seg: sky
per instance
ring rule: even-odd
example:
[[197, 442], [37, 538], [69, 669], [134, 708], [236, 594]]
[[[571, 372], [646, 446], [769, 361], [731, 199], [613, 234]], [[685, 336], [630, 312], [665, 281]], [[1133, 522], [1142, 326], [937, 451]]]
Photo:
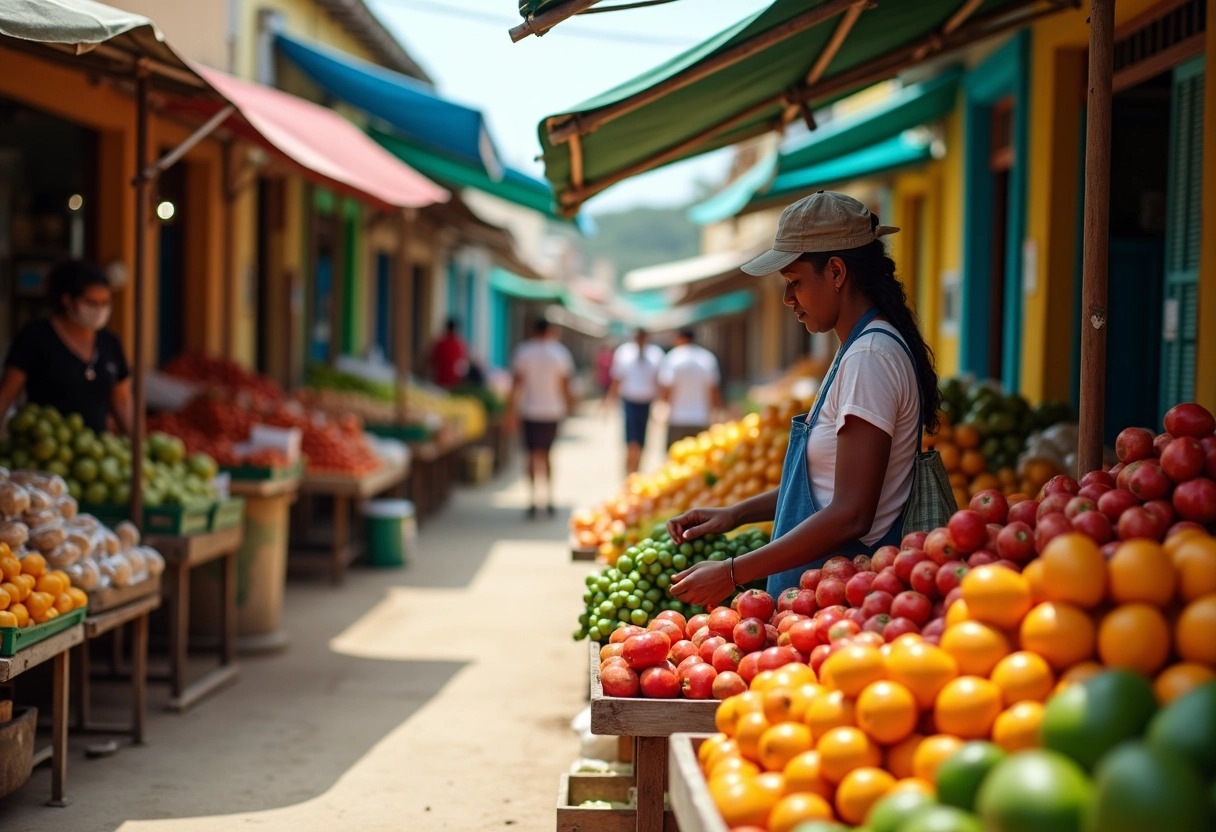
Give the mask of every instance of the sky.
[[[681, 0], [659, 6], [577, 17], [560, 23], [541, 38], [531, 36], [513, 44], [507, 30], [520, 22], [517, 0], [368, 0], [368, 4], [432, 78], [444, 96], [484, 111], [499, 152], [508, 164], [543, 180], [543, 165], [534, 159], [541, 152], [536, 127], [544, 117], [563, 111], [661, 63], [770, 4], [771, 0]], [[684, 206], [696, 199], [698, 182], [720, 182], [730, 157], [728, 149], [627, 180], [589, 201], [584, 210], [593, 215], [644, 205]]]

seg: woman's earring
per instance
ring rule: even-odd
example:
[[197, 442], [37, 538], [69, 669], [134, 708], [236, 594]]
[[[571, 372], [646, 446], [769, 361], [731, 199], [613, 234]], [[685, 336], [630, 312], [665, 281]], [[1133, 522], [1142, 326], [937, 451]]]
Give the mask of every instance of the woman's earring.
[[840, 289], [840, 285], [839, 284], [835, 284], [835, 289], [836, 293], [839, 293]]

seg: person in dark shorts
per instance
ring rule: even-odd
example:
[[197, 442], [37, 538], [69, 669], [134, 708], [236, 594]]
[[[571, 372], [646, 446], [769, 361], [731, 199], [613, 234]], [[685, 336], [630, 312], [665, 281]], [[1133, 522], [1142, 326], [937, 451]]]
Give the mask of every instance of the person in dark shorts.
[[664, 357], [662, 347], [649, 343], [647, 331], [638, 329], [634, 339], [623, 344], [616, 350], [611, 371], [612, 382], [604, 401], [619, 397], [623, 404], [627, 454], [626, 463], [626, 474], [632, 474], [638, 471], [645, 440], [651, 405], [659, 394], [658, 373]]
[[574, 363], [569, 350], [556, 340], [556, 332], [544, 318], [535, 321], [532, 337], [518, 347], [512, 361], [513, 384], [507, 417], [508, 425], [521, 424], [523, 441], [528, 453], [528, 471], [531, 495], [527, 516], [534, 519], [539, 511], [540, 482], [543, 478], [547, 493], [545, 507], [549, 517], [555, 514], [550, 450], [555, 440], [560, 422], [569, 414], [573, 405], [570, 383], [574, 372]]
[[47, 292], [52, 314], [29, 323], [18, 332], [7, 354], [0, 386], [0, 422], [23, 390], [30, 403], [54, 407], [64, 415], [79, 414], [87, 426], [98, 433], [106, 431], [110, 415], [122, 433], [129, 433], [133, 421], [130, 371], [119, 339], [106, 329], [112, 307], [112, 287], [102, 270], [84, 261], [68, 261], [53, 268], [47, 276]]

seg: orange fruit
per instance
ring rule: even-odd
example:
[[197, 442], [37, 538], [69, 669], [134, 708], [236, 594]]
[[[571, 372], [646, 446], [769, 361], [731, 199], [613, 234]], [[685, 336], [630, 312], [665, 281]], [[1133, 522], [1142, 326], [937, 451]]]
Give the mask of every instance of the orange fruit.
[[12, 613], [6, 610], [2, 610], [0, 613], [0, 628], [16, 628], [20, 626], [18, 618]]
[[829, 782], [839, 784], [849, 772], [862, 767], [877, 767], [881, 762], [881, 754], [877, 746], [859, 729], [852, 727], [838, 727], [831, 730], [818, 740], [816, 749], [819, 753], [821, 774]]
[[895, 784], [897, 779], [888, 772], [876, 767], [862, 767], [849, 772], [840, 783], [836, 795], [836, 808], [840, 818], [850, 824], [857, 825], [863, 822], [874, 804], [888, 793]]
[[851, 645], [830, 655], [821, 667], [822, 675], [827, 678], [826, 686], [843, 692], [846, 696], [855, 697], [870, 683], [885, 679], [886, 674], [883, 656], [878, 648], [867, 645]]
[[936, 448], [940, 454], [942, 463], [945, 469], [949, 473], [953, 473], [958, 471], [961, 463], [961, 454], [957, 446], [947, 441], [940, 441], [936, 444]]
[[1173, 599], [1177, 584], [1177, 574], [1173, 562], [1162, 546], [1154, 541], [1142, 539], [1133, 539], [1120, 544], [1112, 558], [1108, 561], [1110, 599], [1118, 604], [1141, 602], [1164, 607]]
[[1021, 701], [1030, 701], [1043, 702], [1051, 693], [1055, 685], [1054, 675], [1047, 661], [1037, 654], [1027, 651], [1019, 651], [1004, 657], [992, 671], [990, 678], [1001, 690], [1003, 703], [1007, 708]]
[[774, 725], [783, 722], [802, 722], [811, 703], [822, 690], [817, 684], [805, 684], [797, 687], [775, 687], [765, 692], [763, 700], [764, 714], [770, 723]]
[[1048, 600], [1045, 593], [1044, 584], [1044, 565], [1038, 558], [1027, 563], [1021, 574], [1026, 580], [1030, 588], [1033, 603], [1037, 604]]
[[1163, 545], [1166, 554], [1170, 556], [1171, 560], [1176, 556], [1177, 551], [1181, 546], [1183, 542], [1193, 536], [1207, 537], [1206, 533], [1193, 528], [1184, 528], [1166, 538]]
[[0, 575], [2, 575], [4, 580], [10, 581], [15, 577], [21, 573], [21, 563], [15, 556], [9, 554], [0, 558]]
[[35, 590], [41, 592], [45, 592], [56, 597], [67, 589], [58, 576], [51, 572], [45, 572], [38, 577], [35, 586]]
[[55, 598], [48, 593], [35, 591], [30, 594], [24, 603], [28, 610], [32, 620], [39, 623], [44, 622], [48, 617], [46, 612], [54, 606]]
[[46, 621], [52, 620], [60, 615], [58, 609], [53, 606], [47, 609], [45, 616]]
[[798, 755], [789, 761], [783, 771], [787, 791], [790, 793], [805, 792], [815, 793], [829, 800], [834, 796], [834, 786], [822, 776], [820, 768], [820, 756], [818, 751], [812, 750]]
[[1085, 661], [1074, 665], [1061, 675], [1051, 695], [1059, 693], [1070, 685], [1082, 683], [1106, 671], [1106, 667], [1095, 661]]
[[959, 737], [948, 734], [942, 733], [928, 737], [920, 743], [915, 752], [913, 758], [914, 777], [929, 783], [935, 783], [937, 770], [943, 761], [947, 759], [962, 747], [964, 743]]
[[981, 437], [978, 430], [972, 425], [968, 424], [960, 424], [954, 431], [953, 439], [956, 445], [963, 450], [972, 450], [978, 448], [981, 441]]
[[1204, 685], [1216, 678], [1216, 672], [1204, 665], [1185, 662], [1169, 666], [1159, 674], [1154, 682], [1154, 691], [1160, 704], [1165, 705], [1185, 695], [1196, 688]]
[[41, 554], [35, 553], [27, 553], [20, 561], [22, 573], [34, 576], [36, 578], [42, 575], [46, 568], [46, 563], [45, 559]]
[[989, 736], [993, 723], [1001, 711], [1001, 689], [988, 679], [974, 676], [960, 676], [947, 684], [939, 695], [934, 710], [934, 718], [939, 731], [966, 739], [984, 739]]
[[22, 627], [26, 627], [31, 623], [31, 619], [28, 610], [24, 604], [19, 602], [10, 604], [7, 611], [13, 615], [17, 620], [17, 626]]
[[759, 762], [766, 771], [782, 771], [793, 758], [811, 749], [813, 744], [811, 730], [801, 723], [784, 722], [770, 726], [761, 736], [758, 745]]
[[1006, 751], [1011, 753], [1031, 748], [1039, 747], [1039, 729], [1045, 708], [1041, 702], [1028, 700], [1019, 702], [1001, 713], [994, 722], [992, 732], [992, 741]]
[[892, 788], [888, 791], [888, 795], [909, 792], [920, 794], [930, 797], [934, 797], [936, 793], [934, 785], [927, 781], [917, 777], [906, 777], [898, 780]]
[[763, 703], [763, 694], [757, 691], [750, 690], [731, 698], [735, 703], [735, 718], [736, 724], [740, 717], [749, 712], [762, 714], [764, 710]]
[[834, 819], [832, 808], [824, 797], [813, 793], [794, 793], [781, 798], [774, 807], [768, 819], [768, 832], [790, 832], [805, 822], [819, 820], [830, 821]]
[[986, 461], [983, 455], [977, 451], [973, 450], [967, 450], [962, 455], [960, 461], [960, 468], [963, 473], [970, 477], [975, 477], [983, 473], [987, 469]]
[[968, 618], [1004, 629], [1015, 628], [1032, 606], [1030, 584], [1021, 574], [1006, 568], [992, 565], [983, 565], [968, 572], [961, 582], [962, 599], [967, 603]]
[[757, 673], [749, 686], [750, 691], [755, 691], [762, 694], [769, 690], [775, 675], [775, 671], [768, 670]]
[[918, 733], [913, 733], [902, 741], [889, 747], [886, 752], [885, 768], [898, 778], [911, 778], [914, 774], [914, 756], [921, 743], [925, 740], [925, 735]]
[[1045, 602], [1033, 607], [1020, 626], [1020, 644], [1023, 649], [1040, 655], [1057, 671], [1062, 671], [1092, 657], [1096, 644], [1096, 634], [1093, 622], [1087, 614], [1076, 606], [1064, 603]]
[[773, 687], [796, 688], [806, 685], [818, 683], [817, 676], [809, 665], [795, 663], [786, 665], [773, 672]]
[[945, 618], [947, 629], [972, 619], [968, 605], [962, 598], [958, 598], [947, 609]]
[[771, 726], [762, 713], [747, 713], [737, 721], [734, 736], [734, 740], [737, 744], [739, 752], [743, 757], [756, 763], [760, 763], [759, 742], [765, 731]]
[[1175, 625], [1175, 638], [1178, 653], [1184, 661], [1202, 664], [1216, 669], [1216, 592], [1192, 601], [1184, 608]]
[[1191, 601], [1208, 594], [1216, 593], [1216, 538], [1204, 535], [1196, 534], [1184, 539], [1174, 550], [1173, 561], [1178, 573], [1178, 587], [1179, 593], [1184, 601]]
[[722, 752], [732, 752], [737, 753], [737, 744], [733, 743], [725, 734], [715, 734], [703, 741], [698, 749], [698, 761], [703, 768], [708, 768], [710, 762]]
[[1106, 562], [1096, 542], [1087, 536], [1079, 533], [1066, 533], [1051, 540], [1044, 549], [1039, 558], [1043, 563], [1043, 587], [1047, 600], [1073, 604], [1085, 608], [1093, 608], [1105, 598], [1107, 573]]
[[14, 583], [21, 587], [21, 592], [20, 599], [24, 602], [33, 591], [37, 580], [34, 576], [24, 573], [13, 579]]
[[0, 587], [0, 611], [7, 609], [9, 605], [13, 600], [7, 591]]
[[74, 609], [75, 603], [71, 595], [66, 592], [61, 592], [55, 601], [54, 606], [61, 614], [70, 612]]
[[[1171, 643], [1169, 624], [1158, 608], [1145, 603], [1130, 603], [1121, 605], [1110, 612], [1102, 619], [1098, 632], [1098, 651], [1100, 660], [1108, 667], [1129, 668], [1151, 676], [1163, 667], [1170, 653]], [[1209, 640], [1216, 629], [1212, 629], [1207, 631]], [[1216, 617], [1212, 623], [1216, 627]]]
[[836, 690], [819, 696], [811, 703], [806, 716], [806, 724], [811, 728], [813, 737], [817, 740], [833, 728], [856, 726], [855, 702], [844, 696], [843, 692]]
[[781, 797], [780, 791], [774, 792], [771, 780], [763, 780], [768, 775], [759, 775], [752, 778], [738, 780], [724, 779], [710, 783], [710, 793], [728, 827], [751, 825], [765, 827], [773, 808]]
[[861, 693], [856, 702], [857, 725], [877, 743], [889, 745], [902, 741], [913, 733], [919, 718], [919, 712], [913, 694], [903, 685], [888, 680], [869, 684]]
[[[948, 627], [942, 636], [940, 644], [941, 648], [955, 659], [960, 675], [966, 675], [987, 677], [1000, 660], [1011, 652], [1010, 644], [1002, 632], [992, 626], [976, 621], [964, 621], [952, 627]], [[1008, 572], [1002, 567], [996, 567]]]
[[743, 777], [754, 777], [762, 772], [757, 765], [738, 756], [726, 755], [720, 755], [715, 758], [713, 765], [706, 771], [707, 779], [713, 779], [731, 775], [737, 775]]
[[715, 712], [715, 727], [721, 733], [729, 737], [733, 735], [735, 723], [737, 716], [737, 707], [740, 696], [733, 696], [721, 702]]
[[5, 581], [0, 584], [0, 590], [4, 591], [9, 597], [11, 603], [16, 603], [27, 594], [20, 586], [10, 581]]

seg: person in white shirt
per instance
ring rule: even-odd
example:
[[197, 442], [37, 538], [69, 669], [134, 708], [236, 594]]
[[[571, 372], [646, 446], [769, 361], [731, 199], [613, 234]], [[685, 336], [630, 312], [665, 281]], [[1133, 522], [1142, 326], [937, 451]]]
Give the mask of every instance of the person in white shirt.
[[664, 351], [659, 346], [648, 343], [648, 333], [638, 328], [634, 340], [623, 344], [615, 351], [611, 373], [612, 381], [605, 399], [605, 403], [619, 397], [623, 403], [627, 452], [626, 473], [631, 474], [637, 472], [644, 446], [651, 405], [659, 395], [658, 373], [664, 357]]
[[710, 426], [714, 413], [722, 404], [719, 364], [713, 353], [694, 343], [694, 332], [690, 329], [683, 329], [678, 333], [675, 346], [665, 357], [659, 371], [660, 398], [668, 404], [667, 448], [684, 438], [696, 436]]
[[512, 360], [513, 386], [508, 408], [507, 423], [512, 431], [517, 422], [522, 425], [523, 440], [528, 453], [528, 471], [532, 501], [527, 511], [528, 518], [535, 518], [539, 510], [539, 482], [542, 478], [547, 489], [546, 512], [550, 517], [555, 514], [550, 453], [560, 423], [573, 409], [573, 400], [570, 383], [574, 372], [574, 362], [568, 349], [556, 340], [556, 333], [547, 320], [542, 318], [535, 321], [532, 337], [518, 347]]

